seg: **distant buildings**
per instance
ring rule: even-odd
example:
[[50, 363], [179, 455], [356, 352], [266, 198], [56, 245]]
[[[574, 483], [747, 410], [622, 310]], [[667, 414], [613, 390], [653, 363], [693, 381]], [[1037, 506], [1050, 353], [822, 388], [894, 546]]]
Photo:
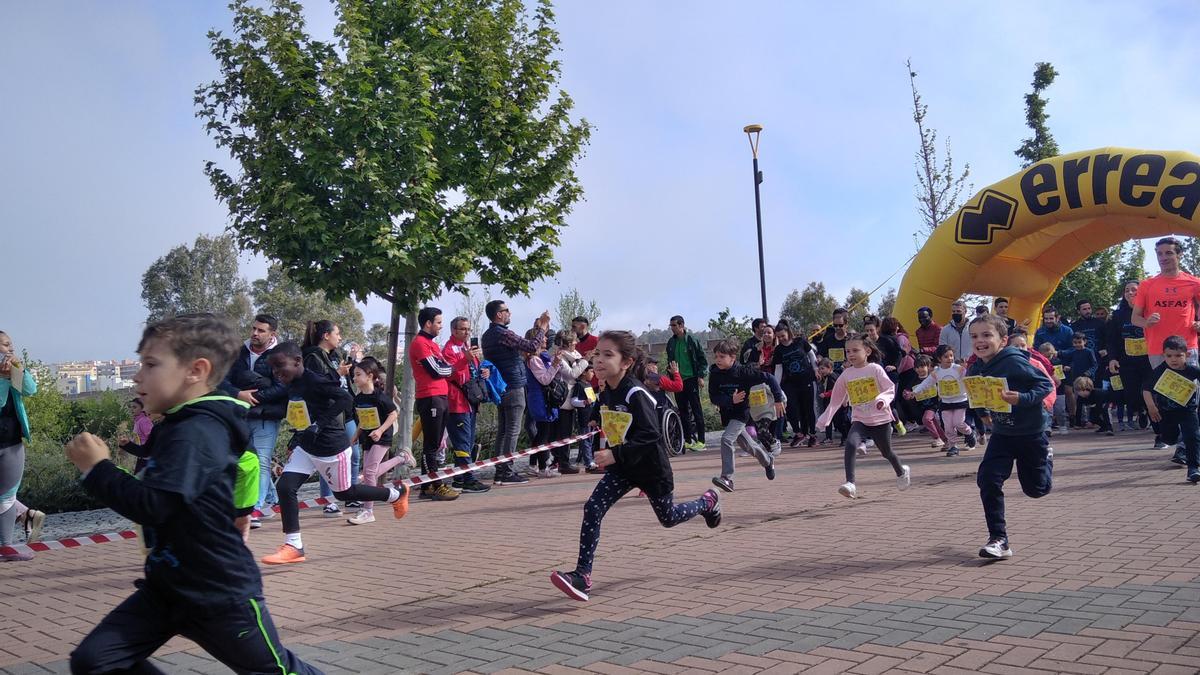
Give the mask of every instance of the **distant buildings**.
[[132, 379], [140, 367], [140, 362], [126, 359], [122, 360], [69, 362], [51, 365], [57, 389], [65, 395], [69, 396], [92, 392], [129, 389], [133, 387]]

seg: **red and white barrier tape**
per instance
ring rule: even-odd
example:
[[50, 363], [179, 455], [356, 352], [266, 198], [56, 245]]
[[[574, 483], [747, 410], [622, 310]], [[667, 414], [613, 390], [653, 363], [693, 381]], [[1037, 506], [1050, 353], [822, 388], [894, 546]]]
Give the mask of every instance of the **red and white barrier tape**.
[[[440, 469], [433, 472], [413, 476], [392, 482], [397, 486], [403, 484], [410, 488], [435, 481], [464, 474], [468, 472], [493, 466], [537, 453], [542, 451], [564, 446], [599, 433], [598, 429], [589, 432], [516, 452], [474, 462], [467, 465]], [[0, 555], [12, 555], [75, 548], [83, 546], [137, 538], [137, 533], [133, 530], [126, 530], [121, 532], [89, 535], [22, 545], [0, 546]], [[327, 505], [336, 500], [320, 497], [320, 498], [298, 502], [298, 508], [304, 509]], [[262, 512], [255, 510], [252, 515], [261, 516]], [[274, 506], [273, 510], [278, 512], [279, 506]]]

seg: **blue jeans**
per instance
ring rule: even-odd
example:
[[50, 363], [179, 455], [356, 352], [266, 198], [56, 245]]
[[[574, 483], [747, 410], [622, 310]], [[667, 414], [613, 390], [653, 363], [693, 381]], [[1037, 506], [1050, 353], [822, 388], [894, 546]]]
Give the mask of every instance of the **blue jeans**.
[[[578, 452], [577, 463], [586, 468], [590, 467], [594, 464], [593, 453], [593, 443], [594, 437], [590, 436], [579, 441], [579, 448]], [[588, 425], [591, 415], [591, 407], [589, 406], [575, 411], [577, 418], [577, 428], [582, 433], [589, 431]]]
[[260, 510], [267, 506], [276, 504], [278, 500], [273, 480], [272, 469], [272, 462], [280, 424], [280, 420], [252, 419], [247, 419], [251, 435], [251, 443], [254, 448], [259, 460], [260, 474], [258, 497], [255, 507]]
[[989, 440], [985, 455], [978, 468], [977, 480], [990, 539], [1008, 538], [1005, 518], [1003, 484], [1010, 477], [1015, 462], [1022, 491], [1031, 498], [1041, 498], [1051, 491], [1053, 460], [1048, 454], [1048, 442], [1044, 432], [1029, 435], [1013, 436], [993, 435]]
[[[361, 469], [361, 445], [355, 443], [352, 447], [351, 464], [351, 486], [358, 483], [358, 475]], [[334, 493], [322, 475], [318, 472], [320, 488], [320, 496], [327, 499], [333, 499]], [[346, 422], [346, 431], [348, 440], [353, 438], [357, 432], [357, 425], [356, 421], [350, 420]]]
[[[476, 424], [475, 413], [467, 412], [465, 413], [448, 413], [448, 420], [447, 431], [449, 443], [455, 466], [464, 466], [476, 460], [475, 443]], [[456, 482], [469, 482], [475, 480], [473, 473], [469, 471], [455, 478]]]

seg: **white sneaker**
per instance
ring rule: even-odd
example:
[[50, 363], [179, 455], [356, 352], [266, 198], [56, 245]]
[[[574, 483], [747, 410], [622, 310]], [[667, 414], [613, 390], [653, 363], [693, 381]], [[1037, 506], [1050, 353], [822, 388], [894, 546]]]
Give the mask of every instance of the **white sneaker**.
[[330, 503], [325, 506], [323, 510], [323, 515], [327, 517], [333, 517], [341, 515], [341, 510], [336, 503]]
[[873, 440], [868, 439], [864, 445], [868, 448], [874, 448], [875, 444]]
[[347, 523], [353, 525], [359, 525], [373, 523], [376, 521], [372, 511], [365, 510], [361, 510], [352, 517], [347, 518]]
[[897, 485], [899, 490], [903, 491], [908, 489], [911, 484], [911, 477], [909, 465], [902, 465], [902, 474], [897, 477]]
[[557, 471], [547, 468], [538, 472], [538, 478], [552, 478], [560, 476], [560, 475]]
[[865, 444], [860, 443], [857, 447], [857, 455], [862, 457], [867, 455], [867, 450]]
[[273, 509], [274, 505], [271, 505], [261, 510], [260, 520], [268, 520], [272, 519], [277, 516]]
[[1007, 559], [1012, 557], [1013, 553], [1006, 540], [1002, 539], [992, 539], [978, 552], [980, 557], [992, 559]]
[[931, 448], [939, 449], [945, 447], [945, 442], [940, 439], [934, 439], [931, 443]]
[[855, 484], [848, 482], [841, 485], [838, 489], [838, 493], [850, 499], [857, 499], [857, 492]]

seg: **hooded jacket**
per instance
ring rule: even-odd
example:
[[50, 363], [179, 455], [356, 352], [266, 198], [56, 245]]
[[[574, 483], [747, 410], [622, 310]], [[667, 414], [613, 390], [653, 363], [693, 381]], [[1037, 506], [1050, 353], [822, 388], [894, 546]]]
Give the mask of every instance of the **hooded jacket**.
[[353, 411], [353, 400], [348, 391], [341, 387], [341, 381], [336, 373], [320, 373], [306, 368], [303, 374], [290, 384], [288, 392], [289, 401], [304, 401], [311, 425], [304, 429], [298, 429], [288, 447], [299, 446], [311, 455], [319, 457], [332, 457], [351, 446], [346, 435], [345, 423], [347, 411]]
[[242, 390], [258, 390], [252, 395], [260, 404], [251, 407], [247, 414], [248, 419], [280, 420], [286, 415], [287, 387], [276, 379], [270, 366], [265, 352], [255, 358], [252, 366], [248, 340], [240, 350], [238, 357], [233, 363], [224, 380], [218, 388], [233, 398]]
[[656, 400], [633, 375], [627, 374], [615, 388], [606, 387], [599, 395], [597, 403], [593, 408], [591, 419], [600, 425], [604, 409], [629, 413], [633, 418], [622, 444], [609, 446], [615, 463], [607, 468], [646, 492], [650, 497], [659, 497], [674, 492], [673, 475], [661, 427], [661, 419]]
[[1053, 384], [1046, 375], [1031, 364], [1029, 353], [1013, 347], [1004, 347], [990, 361], [976, 360], [968, 369], [968, 376], [1002, 377], [1007, 380], [1008, 389], [1020, 393], [1019, 401], [1012, 405], [1012, 413], [992, 411], [993, 431], [998, 436], [1028, 435], [1042, 433], [1045, 429], [1045, 419], [1042, 409], [1042, 401], [1053, 390]]
[[154, 427], [149, 439], [149, 460], [140, 481], [108, 460], [98, 463], [83, 478], [83, 487], [98, 500], [142, 526], [148, 553], [144, 565], [145, 579], [136, 583], [139, 587], [174, 602], [217, 610], [262, 594], [261, 580], [256, 562], [233, 523], [239, 506], [257, 497], [258, 469], [256, 456], [247, 450], [251, 437], [245, 421], [247, 404], [215, 392], [169, 409], [161, 422]]

